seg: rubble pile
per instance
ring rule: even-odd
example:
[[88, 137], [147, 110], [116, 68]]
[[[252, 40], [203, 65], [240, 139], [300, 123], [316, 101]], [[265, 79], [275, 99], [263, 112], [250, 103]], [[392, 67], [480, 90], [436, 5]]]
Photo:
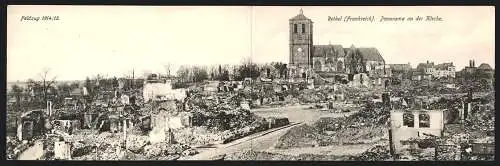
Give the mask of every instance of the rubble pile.
[[225, 156], [224, 160], [290, 160], [291, 156], [282, 155], [278, 154], [274, 154], [265, 152], [261, 152], [249, 150], [243, 152], [231, 154]]
[[438, 156], [436, 156], [437, 160], [440, 161], [450, 161], [455, 160], [456, 156], [456, 148], [452, 146], [448, 146], [450, 147], [441, 147], [437, 149]]
[[391, 159], [392, 157], [390, 154], [389, 146], [385, 145], [378, 145], [372, 148], [371, 148], [365, 152], [364, 152], [358, 156], [352, 157], [351, 160], [360, 161], [382, 161]]
[[200, 127], [196, 126], [191, 128], [186, 128], [180, 129], [175, 131], [174, 137], [175, 137], [177, 142], [193, 146], [198, 146], [210, 144], [221, 140], [221, 133], [219, 132], [213, 132], [207, 129], [206, 127], [202, 126]]
[[149, 141], [149, 137], [148, 136], [138, 135], [128, 135], [127, 138], [127, 146], [128, 150], [129, 150], [135, 153], [139, 153], [142, 152], [143, 148], [147, 145]]
[[310, 147], [319, 146], [319, 142], [318, 141], [322, 139], [322, 135], [315, 128], [305, 124], [291, 128], [286, 134], [285, 134], [278, 139], [278, 142], [275, 147], [276, 148], [280, 149], [284, 149], [296, 147]]
[[161, 157], [173, 156], [177, 156], [182, 155], [184, 151], [185, 151], [191, 148], [190, 147], [186, 145], [178, 143], [176, 144], [160, 143], [156, 143], [158, 144], [146, 145], [144, 148], [144, 155], [149, 158], [153, 159], [157, 159]]
[[325, 91], [319, 91], [309, 90], [305, 90], [303, 91], [302, 91], [298, 98], [300, 102], [307, 103], [316, 103], [324, 101], [326, 101], [327, 97], [327, 95]]
[[[303, 125], [292, 128], [289, 132], [281, 137], [277, 146], [277, 148], [324, 146], [338, 144], [360, 144], [372, 142], [380, 139], [385, 136], [388, 132], [386, 128], [389, 122], [390, 113], [388, 109], [383, 109], [381, 105], [373, 102], [365, 102], [358, 112], [346, 117], [326, 117], [319, 120], [312, 126]], [[370, 96], [368, 93], [363, 96]]]
[[295, 161], [299, 160], [316, 161], [346, 161], [353, 160], [354, 156], [343, 156], [325, 155], [309, 154], [287, 155], [265, 152], [249, 150], [247, 151], [230, 154], [226, 155], [224, 159], [225, 160], [288, 160]]
[[200, 109], [193, 111], [193, 126], [206, 126], [209, 128], [214, 128], [220, 131], [236, 128], [241, 128], [248, 125], [254, 121], [255, 121], [255, 116], [250, 111], [242, 109], [237, 109], [229, 110], [207, 111]]
[[7, 138], [6, 136], [6, 147], [7, 159], [10, 160], [17, 159], [18, 155], [23, 151], [29, 147], [24, 143], [18, 140], [17, 137], [12, 137], [8, 136]]
[[492, 104], [488, 104], [481, 108], [475, 107], [473, 107], [472, 113], [469, 120], [467, 121], [466, 122], [466, 130], [471, 132], [476, 131], [480, 131], [484, 132], [493, 131], [492, 133], [494, 136], [495, 124], [495, 112], [494, 105]]
[[95, 149], [98, 148], [96, 144], [86, 144], [82, 142], [73, 142], [72, 145], [72, 149], [71, 156], [74, 157], [78, 157], [86, 155], [90, 153]]

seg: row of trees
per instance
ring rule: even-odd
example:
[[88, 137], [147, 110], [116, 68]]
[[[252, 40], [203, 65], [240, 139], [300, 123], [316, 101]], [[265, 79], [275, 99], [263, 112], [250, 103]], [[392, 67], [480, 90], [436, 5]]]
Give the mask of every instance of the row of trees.
[[[213, 70], [209, 70], [205, 67], [201, 67], [193, 66], [195, 67], [185, 66], [181, 66], [177, 72], [178, 82], [187, 83], [192, 83], [201, 82], [209, 78], [209, 75], [212, 80], [225, 81], [229, 81], [230, 77], [234, 80], [242, 81], [246, 78], [252, 78], [254, 79], [260, 76], [261, 72], [261, 67], [251, 61], [252, 60], [248, 58], [243, 60], [242, 64], [229, 67], [228, 66], [224, 67], [220, 64], [217, 69]], [[279, 62], [274, 62], [270, 65], [277, 70], [280, 78], [285, 78], [287, 74], [287, 65], [283, 63]]]

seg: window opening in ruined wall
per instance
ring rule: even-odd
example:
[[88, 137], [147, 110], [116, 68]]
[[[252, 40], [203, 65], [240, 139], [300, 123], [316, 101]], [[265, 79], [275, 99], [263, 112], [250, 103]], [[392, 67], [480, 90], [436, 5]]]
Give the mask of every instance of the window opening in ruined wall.
[[412, 127], [414, 127], [414, 115], [410, 113], [407, 112], [403, 114], [403, 126]]
[[430, 126], [430, 116], [427, 114], [420, 114], [419, 117], [419, 127], [422, 128], [429, 128]]

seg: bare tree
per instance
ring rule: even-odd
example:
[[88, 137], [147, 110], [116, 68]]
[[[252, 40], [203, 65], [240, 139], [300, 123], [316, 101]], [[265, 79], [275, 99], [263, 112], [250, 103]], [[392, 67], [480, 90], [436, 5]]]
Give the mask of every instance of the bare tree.
[[253, 63], [251, 58], [249, 57], [243, 59], [242, 64], [239, 68], [238, 70], [238, 74], [239, 74], [236, 80], [242, 80], [245, 78], [249, 77], [254, 79], [260, 76], [260, 72], [258, 66], [254, 63]]
[[56, 81], [54, 80], [58, 77], [55, 77], [49, 78], [50, 68], [44, 68], [40, 74], [39, 75], [39, 80], [29, 80], [28, 83], [33, 85], [33, 88], [41, 91], [42, 96], [44, 104], [47, 100], [47, 98], [49, 93], [52, 88], [51, 87], [55, 86]]

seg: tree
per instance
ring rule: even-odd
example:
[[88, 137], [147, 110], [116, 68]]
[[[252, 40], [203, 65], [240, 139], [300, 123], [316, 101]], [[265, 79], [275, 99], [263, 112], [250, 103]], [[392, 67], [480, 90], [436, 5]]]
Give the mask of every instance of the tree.
[[22, 94], [24, 90], [22, 87], [16, 84], [14, 84], [10, 87], [12, 88], [11, 91], [16, 100], [16, 104], [17, 106], [21, 105]]
[[57, 84], [57, 88], [60, 96], [68, 96], [73, 89], [71, 85], [67, 83], [62, 83], [58, 85]]
[[48, 68], [44, 68], [40, 74], [39, 73], [40, 80], [36, 80], [30, 79], [28, 81], [28, 85], [31, 90], [32, 90], [35, 96], [33, 97], [37, 98], [35, 97], [40, 94], [42, 98], [38, 102], [44, 105], [46, 101], [47, 101], [50, 94], [51, 93], [53, 93], [54, 86], [56, 81], [55, 82], [56, 77], [49, 78], [50, 69]]
[[119, 87], [119, 83], [117, 78], [115, 77], [114, 76], [112, 80], [112, 84], [113, 88], [115, 88]]
[[206, 69], [201, 67], [192, 67], [182, 66], [178, 69], [177, 74], [178, 79], [179, 77], [179, 82], [201, 82], [207, 79], [208, 79], [208, 73]]
[[180, 66], [179, 69], [178, 69], [176, 74], [179, 79], [180, 82], [187, 82], [189, 80], [188, 75], [189, 75], [189, 71], [188, 67], [183, 65], [184, 66]]
[[260, 72], [257, 65], [251, 62], [253, 61], [249, 58], [245, 59], [244, 58], [243, 64], [239, 67], [238, 71], [239, 75], [240, 76], [235, 79], [239, 80], [243, 80], [245, 78], [249, 77], [254, 79], [260, 76]]
[[193, 74], [193, 79], [191, 79], [195, 82], [201, 82], [207, 79], [208, 78], [208, 74], [206, 70], [203, 68], [198, 67], [194, 67], [192, 70]]

